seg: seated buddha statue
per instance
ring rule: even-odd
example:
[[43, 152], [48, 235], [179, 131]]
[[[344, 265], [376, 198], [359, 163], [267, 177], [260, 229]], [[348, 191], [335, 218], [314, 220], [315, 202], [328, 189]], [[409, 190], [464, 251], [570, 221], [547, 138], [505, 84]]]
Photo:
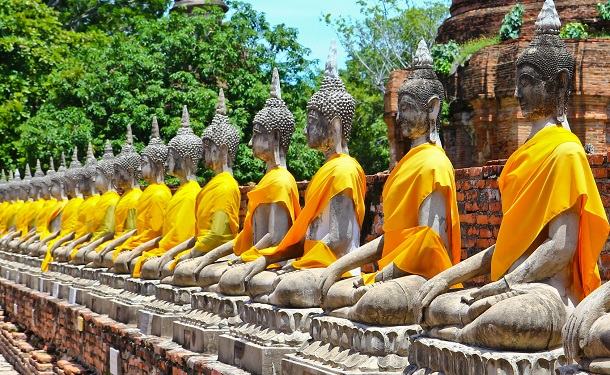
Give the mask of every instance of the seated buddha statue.
[[104, 149], [104, 153], [101, 160], [97, 163], [94, 181], [95, 187], [101, 194], [100, 198], [94, 209], [94, 213], [90, 225], [91, 232], [92, 236], [89, 240], [74, 247], [71, 254], [72, 262], [78, 265], [88, 264], [87, 254], [104, 242], [110, 240], [114, 235], [116, 225], [115, 220], [115, 210], [120, 197], [115, 188], [114, 171], [115, 159], [110, 141], [107, 139]]
[[[392, 171], [384, 187], [382, 195], [384, 220], [383, 235], [337, 260], [327, 268], [319, 284], [323, 307], [332, 310], [342, 308], [332, 314], [364, 323], [398, 325], [412, 324], [413, 318], [413, 297], [424, 282], [459, 262], [461, 250], [460, 227], [453, 166], [443, 151], [437, 127], [445, 92], [433, 69], [433, 62], [425, 42], [421, 40], [414, 58], [413, 71], [398, 90], [398, 112], [396, 121], [404, 137], [411, 139], [411, 147]], [[374, 261], [379, 264], [380, 272], [338, 280], [348, 271]]]
[[2, 168], [0, 178], [0, 199], [2, 203], [0, 203], [0, 237], [4, 234], [6, 230], [6, 216], [9, 211], [10, 213], [11, 200], [8, 193], [8, 181], [4, 170]]
[[596, 374], [610, 374], [610, 283], [606, 283], [594, 291], [583, 300], [569, 317], [563, 329], [563, 345], [565, 354], [569, 359], [577, 361], [579, 369]]
[[[421, 322], [430, 336], [459, 343], [498, 350], [519, 351], [542, 351], [555, 348], [562, 345], [562, 328], [574, 307], [601, 284], [597, 262], [609, 231], [608, 221], [583, 147], [577, 136], [570, 132], [566, 117], [567, 106], [574, 69], [574, 60], [559, 36], [561, 24], [552, 0], [546, 0], [535, 25], [536, 35], [516, 61], [516, 95], [522, 114], [531, 125], [531, 132], [526, 142], [509, 157], [499, 178], [503, 217], [496, 244], [433, 277], [420, 288], [416, 298], [415, 321]], [[479, 288], [449, 292], [450, 286], [490, 273], [492, 283]]]
[[240, 137], [236, 128], [230, 123], [226, 113], [226, 104], [223, 90], [220, 88], [216, 113], [210, 126], [206, 128], [202, 135], [204, 164], [206, 168], [214, 171], [215, 175], [201, 190], [196, 197], [195, 216], [195, 235], [176, 246], [157, 258], [149, 260], [142, 269], [142, 277], [150, 279], [167, 277], [173, 273], [175, 266], [184, 260], [203, 256], [221, 245], [234, 239], [237, 233], [239, 225], [239, 209], [241, 197], [238, 184], [233, 177], [232, 165], [235, 159]]
[[5, 248], [6, 244], [16, 235], [17, 220], [18, 214], [24, 204], [24, 200], [22, 198], [22, 190], [20, 187], [21, 182], [18, 171], [17, 169], [14, 175], [12, 169], [9, 173], [9, 179], [6, 186], [7, 195], [10, 204], [5, 212], [3, 219], [5, 221], [4, 230], [0, 239], [0, 247]]
[[27, 252], [32, 256], [37, 256], [39, 247], [41, 243], [45, 243], [59, 233], [61, 222], [61, 216], [64, 208], [68, 201], [63, 184], [60, 181], [63, 177], [64, 170], [55, 171], [53, 158], [50, 159], [50, 167], [42, 181], [44, 194], [46, 200], [45, 205], [37, 220], [37, 234], [28, 240], [24, 246]]
[[33, 201], [29, 205], [27, 217], [27, 222], [28, 232], [21, 231], [21, 236], [8, 245], [16, 251], [24, 253], [24, 247], [30, 239], [37, 238], [37, 235], [42, 232], [43, 223], [46, 217], [49, 205], [54, 203], [49, 202], [50, 194], [43, 182], [45, 175], [42, 169], [38, 158], [34, 176], [30, 176], [30, 169], [28, 164], [26, 167], [26, 179], [29, 175], [29, 195]]
[[114, 248], [116, 241], [123, 242], [137, 231], [137, 207], [138, 201], [142, 194], [139, 184], [140, 179], [141, 157], [135, 150], [133, 143], [133, 138], [131, 126], [129, 123], [127, 129], [126, 141], [122, 148], [121, 152], [117, 155], [114, 161], [113, 172], [113, 178], [115, 186], [122, 189], [123, 193], [117, 203], [114, 212], [114, 220], [115, 226], [112, 238], [94, 247], [89, 244], [86, 256], [88, 267], [101, 267], [104, 265], [95, 261], [100, 253], [108, 246]]
[[[179, 179], [180, 186], [168, 203], [163, 222], [163, 227], [161, 235], [146, 242], [129, 251], [122, 251], [115, 260], [113, 267], [114, 272], [118, 274], [126, 274], [131, 273], [133, 277], [140, 277], [142, 268], [151, 258], [160, 257], [169, 250], [191, 238], [195, 235], [195, 208], [196, 198], [201, 189], [196, 179], [197, 167], [203, 152], [203, 144], [200, 138], [194, 134], [191, 128], [189, 114], [186, 106], [184, 106], [180, 128], [175, 137], [171, 139], [168, 145], [167, 170], [170, 175]], [[158, 277], [157, 267], [150, 267], [153, 271], [151, 277]]]
[[[215, 248], [198, 258], [178, 263], [172, 279], [170, 283], [181, 286], [200, 285], [212, 290], [216, 283], [220, 292], [226, 295], [245, 295], [243, 280], [248, 263], [260, 257], [257, 249], [268, 248], [279, 244], [300, 212], [298, 189], [293, 176], [286, 168], [286, 157], [294, 129], [294, 118], [281, 98], [281, 93], [278, 71], [273, 69], [270, 98], [263, 109], [254, 116], [252, 138], [249, 144], [255, 157], [264, 161], [266, 165], [266, 173], [256, 187], [248, 193], [248, 206], [243, 229], [235, 239]], [[218, 262], [218, 260], [233, 254], [239, 258], [233, 262]]]
[[[128, 232], [108, 243], [99, 254], [95, 262], [102, 266], [109, 268], [113, 266], [114, 261], [121, 252], [133, 250], [137, 247], [160, 236], [161, 236], [166, 209], [172, 195], [170, 190], [164, 182], [165, 178], [165, 163], [167, 159], [168, 150], [159, 136], [159, 130], [156, 117], [153, 117], [152, 126], [152, 134], [150, 142], [141, 152], [140, 171], [141, 177], [148, 185], [143, 192], [137, 202], [135, 210], [136, 214], [136, 230]], [[118, 168], [127, 170], [127, 166]], [[116, 169], [114, 173], [122, 173]], [[133, 158], [135, 163], [135, 155]]]
[[[67, 262], [72, 259], [71, 255], [75, 248], [90, 240], [93, 235], [94, 225], [100, 222], [94, 222], [96, 215], [96, 207], [101, 197], [94, 181], [97, 168], [97, 161], [93, 153], [93, 149], [91, 143], [89, 143], [85, 165], [80, 167], [77, 158], [76, 160], [77, 152], [75, 149], [71, 168], [67, 174], [68, 180], [72, 180], [76, 186], [75, 188], [78, 192], [83, 194], [84, 200], [79, 207], [74, 225], [73, 232], [58, 240], [50, 249], [52, 258], [59, 262]], [[72, 171], [72, 165], [76, 163], [76, 168]]]
[[15, 219], [15, 228], [4, 240], [4, 244], [10, 251], [16, 251], [16, 246], [22, 238], [25, 238], [30, 232], [34, 230], [29, 224], [35, 219], [35, 211], [30, 209], [35, 202], [37, 207], [41, 205], [38, 201], [38, 193], [36, 188], [32, 186], [30, 182], [32, 178], [29, 165], [26, 164], [24, 178], [22, 180], [17, 170], [16, 172], [16, 185], [20, 199], [23, 203], [17, 211]]
[[[364, 200], [366, 181], [364, 173], [357, 161], [349, 156], [347, 145], [356, 103], [338, 76], [336, 61], [336, 44], [332, 42], [321, 88], [310, 99], [307, 106], [307, 123], [304, 132], [307, 137], [308, 146], [324, 153], [325, 163], [312, 178], [305, 194], [305, 206], [278, 246], [258, 250], [262, 256], [249, 263], [244, 279], [247, 292], [257, 301], [283, 307], [308, 308], [318, 306], [320, 301], [317, 285], [326, 268], [339, 259], [359, 247], [360, 231], [365, 212]], [[265, 270], [272, 264], [296, 259], [278, 271]], [[358, 269], [350, 271], [356, 274], [361, 273]]]

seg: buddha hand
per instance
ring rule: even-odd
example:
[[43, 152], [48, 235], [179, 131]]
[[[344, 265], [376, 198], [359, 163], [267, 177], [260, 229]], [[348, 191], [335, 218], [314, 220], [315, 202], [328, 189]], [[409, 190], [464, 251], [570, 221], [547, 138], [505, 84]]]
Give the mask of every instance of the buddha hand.
[[444, 278], [441, 274], [440, 274], [424, 283], [418, 292], [414, 306], [414, 324], [422, 324], [424, 319], [424, 310], [430, 305], [433, 300], [450, 289], [449, 281]]

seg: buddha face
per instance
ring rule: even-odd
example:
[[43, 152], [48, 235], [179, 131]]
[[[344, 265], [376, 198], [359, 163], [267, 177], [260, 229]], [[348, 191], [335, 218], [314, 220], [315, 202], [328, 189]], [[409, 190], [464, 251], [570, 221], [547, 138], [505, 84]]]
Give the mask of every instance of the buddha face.
[[113, 178], [115, 179], [115, 183], [118, 187], [125, 188], [131, 187], [131, 185], [133, 178], [132, 174], [122, 166], [118, 164], [114, 164], [114, 173]]
[[543, 79], [537, 68], [530, 64], [525, 63], [518, 66], [516, 74], [517, 82], [515, 93], [515, 97], [519, 102], [522, 114], [527, 120], [535, 120], [547, 117], [556, 114], [557, 110], [558, 91], [555, 79]]
[[101, 168], [96, 168], [96, 171], [95, 176], [93, 180], [96, 189], [102, 191], [106, 191], [110, 181], [109, 180], [104, 173]]
[[400, 128], [402, 135], [407, 138], [414, 139], [427, 134], [430, 130], [429, 113], [422, 103], [409, 93], [404, 93], [399, 98], [398, 105], [397, 124]]
[[184, 167], [183, 169], [183, 164], [181, 155], [177, 151], [172, 148], [168, 148], [168, 157], [166, 162], [166, 166], [169, 174], [174, 177], [180, 177], [183, 173]]
[[156, 170], [154, 162], [151, 160], [149, 156], [145, 155], [143, 155], [141, 161], [141, 173], [142, 179], [149, 182], [153, 180], [156, 176]]
[[44, 183], [39, 186], [39, 191], [40, 195], [44, 198], [46, 198], [50, 197], [51, 193], [51, 192], [49, 188], [46, 183]]
[[307, 122], [304, 133], [307, 137], [308, 146], [313, 149], [324, 151], [331, 148], [333, 144], [333, 130], [331, 125], [322, 114], [321, 112], [315, 109], [309, 109], [307, 115]]
[[275, 147], [279, 144], [279, 131], [270, 132], [263, 126], [257, 123], [254, 123], [253, 130], [253, 134], [248, 146], [252, 148], [254, 157], [262, 160], [266, 162], [272, 160]]
[[51, 186], [50, 192], [53, 197], [60, 197], [64, 187], [62, 183], [58, 181], [53, 180]]
[[30, 197], [37, 197], [38, 193], [39, 195], [40, 190], [38, 187], [32, 184], [30, 184], [28, 191], [28, 193]]
[[222, 154], [221, 148], [213, 142], [207, 139], [204, 142], [203, 155], [204, 161], [204, 165], [206, 169], [215, 170], [222, 168], [222, 164], [223, 162], [221, 154]]

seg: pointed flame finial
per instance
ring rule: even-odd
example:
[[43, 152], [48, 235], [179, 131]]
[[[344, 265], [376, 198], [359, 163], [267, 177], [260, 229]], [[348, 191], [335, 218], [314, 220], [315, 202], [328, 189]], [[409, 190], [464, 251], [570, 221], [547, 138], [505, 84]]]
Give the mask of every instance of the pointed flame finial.
[[281, 88], [280, 84], [279, 75], [277, 68], [274, 68], [273, 71], [272, 76], [272, 80], [270, 90], [270, 97], [272, 98], [276, 98], [281, 100]]
[[87, 162], [90, 159], [95, 159], [94, 153], [93, 152], [92, 143], [90, 142], [88, 143], [87, 158]]
[[25, 174], [24, 178], [29, 180], [29, 178], [30, 180], [32, 176], [31, 174], [31, 170], [28, 162], [26, 165], [25, 172]]
[[160, 138], [160, 135], [158, 121], [156, 116], [153, 116], [152, 122], [151, 137], [152, 138]]
[[52, 156], [51, 155], [49, 162], [49, 170], [51, 170], [55, 171], [54, 160]]
[[126, 143], [130, 145], [133, 145], [133, 139], [132, 126], [133, 125], [129, 124], [127, 125], [126, 142]]
[[546, 0], [543, 5], [542, 9], [536, 21], [535, 26], [536, 34], [559, 34], [561, 29], [561, 23], [553, 0]]
[[62, 167], [66, 168], [67, 166], [66, 161], [65, 154], [62, 150], [61, 159], [61, 163], [60, 167]]
[[110, 140], [106, 140], [106, 142], [104, 148], [104, 155], [111, 153], [113, 153], [112, 145], [111, 144]]
[[222, 88], [220, 88], [218, 96], [218, 100], [217, 104], [216, 113], [220, 115], [226, 116], [227, 111], [226, 108], [226, 102], [224, 92]]
[[415, 55], [413, 62], [413, 69], [433, 69], [433, 60], [427, 45], [423, 38], [419, 43]]
[[18, 169], [15, 170], [14, 178], [15, 180], [20, 181], [21, 179], [20, 173]]
[[331, 42], [325, 68], [325, 77], [338, 78], [337, 57], [337, 50], [336, 41], [334, 38]]
[[73, 163], [77, 162], [76, 163], [80, 162], [78, 160], [78, 148], [75, 146], [74, 148], [71, 162]]
[[183, 110], [181, 122], [181, 127], [184, 128], [190, 128], [190, 118], [188, 110], [186, 105], [184, 105]]

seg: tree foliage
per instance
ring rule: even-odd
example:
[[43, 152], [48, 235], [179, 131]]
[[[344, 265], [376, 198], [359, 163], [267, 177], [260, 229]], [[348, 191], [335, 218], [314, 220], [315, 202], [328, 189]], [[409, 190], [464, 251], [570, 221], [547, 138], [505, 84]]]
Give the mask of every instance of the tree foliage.
[[520, 30], [523, 24], [523, 18], [524, 8], [522, 4], [517, 4], [513, 6], [503, 19], [502, 25], [499, 32], [500, 38], [503, 40], [507, 40], [519, 38], [520, 34]]

